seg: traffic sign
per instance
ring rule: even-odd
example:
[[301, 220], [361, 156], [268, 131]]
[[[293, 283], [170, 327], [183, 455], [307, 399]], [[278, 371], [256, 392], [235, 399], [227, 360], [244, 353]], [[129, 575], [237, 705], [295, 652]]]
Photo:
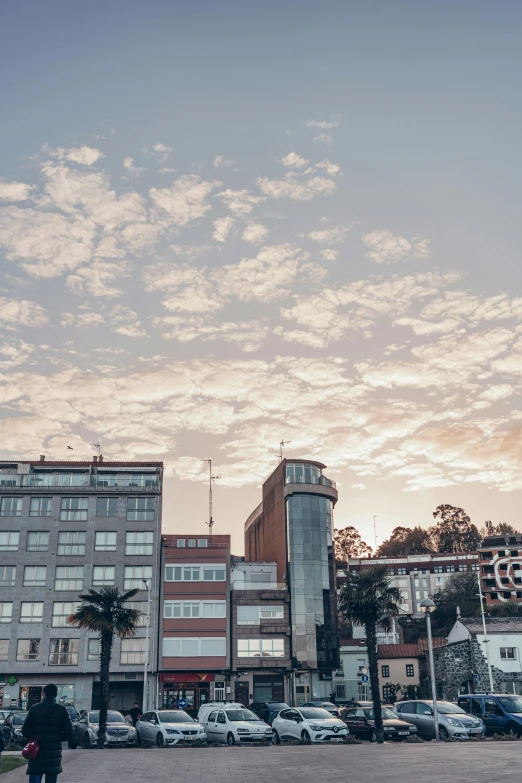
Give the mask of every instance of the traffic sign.
[[178, 700], [178, 706], [180, 709], [184, 709], [186, 707], [187, 703], [186, 699], [182, 698]]
[[369, 679], [368, 675], [364, 674], [366, 675], [362, 675], [361, 679], [363, 683], [367, 683], [369, 680]]
[[364, 675], [367, 675], [368, 673], [368, 668], [364, 666], [360, 667], [360, 673]]
[[473, 676], [473, 680], [474, 684], [478, 684], [479, 682], [479, 675], [478, 673], [474, 673]]

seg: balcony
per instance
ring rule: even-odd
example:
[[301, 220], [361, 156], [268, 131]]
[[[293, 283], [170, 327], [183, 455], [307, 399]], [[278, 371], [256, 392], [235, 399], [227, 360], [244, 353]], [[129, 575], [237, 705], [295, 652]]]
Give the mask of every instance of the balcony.
[[0, 490], [5, 489], [10, 491], [19, 489], [28, 490], [34, 489], [39, 490], [68, 489], [78, 491], [93, 490], [97, 491], [105, 489], [112, 490], [139, 491], [139, 492], [159, 490], [159, 477], [154, 474], [134, 474], [127, 475], [104, 473], [92, 474], [85, 472], [73, 472], [69, 473], [61, 472], [42, 471], [26, 474], [14, 474], [0, 473]]
[[336, 483], [322, 475], [318, 476], [310, 475], [312, 476], [296, 476], [292, 477], [287, 475], [285, 478], [285, 484], [310, 484], [326, 486], [332, 488], [336, 489]]

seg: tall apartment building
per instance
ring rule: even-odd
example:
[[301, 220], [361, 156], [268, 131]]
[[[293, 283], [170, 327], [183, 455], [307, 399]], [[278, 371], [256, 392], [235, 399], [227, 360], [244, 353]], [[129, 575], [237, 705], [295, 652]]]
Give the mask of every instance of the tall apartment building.
[[244, 558], [233, 557], [231, 573], [231, 685], [232, 697], [246, 705], [252, 702], [274, 701], [287, 702], [290, 697], [291, 681], [290, 597], [286, 584], [277, 581], [277, 564], [268, 562], [246, 562]]
[[522, 535], [516, 535], [494, 535], [486, 537], [479, 548], [482, 590], [488, 605], [497, 605], [507, 601], [522, 601]]
[[[475, 552], [457, 554], [453, 553], [441, 554], [416, 555], [394, 558], [358, 558], [350, 559], [348, 564], [337, 562], [337, 578], [339, 586], [343, 583], [347, 566], [351, 570], [358, 570], [378, 565], [387, 565], [393, 586], [400, 589], [403, 599], [403, 603], [401, 607], [401, 615], [422, 616], [420, 605], [421, 601], [442, 589], [447, 579], [456, 572], [479, 571], [479, 555]], [[380, 643], [397, 643], [399, 638], [379, 639]]]
[[160, 638], [159, 692], [157, 702], [160, 707], [167, 708], [177, 706], [179, 700], [184, 699], [189, 710], [197, 711], [200, 705], [212, 699], [231, 698], [228, 677], [230, 664], [229, 614], [230, 570], [230, 535], [210, 535], [196, 536], [167, 535], [162, 538], [161, 572], [162, 576]]
[[[111, 665], [110, 706], [115, 709], [129, 709], [135, 700], [142, 702], [143, 696], [147, 613], [150, 604], [150, 629], [156, 628], [160, 542], [163, 467], [161, 462], [104, 462], [102, 457], [93, 457], [92, 461], [47, 461], [43, 456], [37, 461], [0, 461], [0, 673], [0, 705], [27, 708], [41, 699], [42, 687], [51, 680], [58, 685], [60, 699], [84, 710], [99, 706], [99, 640], [96, 635], [68, 626], [67, 617], [74, 611], [81, 593], [105, 585], [115, 585], [122, 591], [137, 588], [139, 592], [131, 605], [143, 613], [137, 638], [115, 641]], [[157, 636], [151, 632], [150, 641], [148, 692], [152, 698], [157, 656]]]
[[262, 502], [248, 518], [245, 524], [245, 561], [271, 561], [277, 563], [277, 579], [287, 583], [290, 596], [290, 647], [293, 675], [293, 699], [300, 704], [312, 698], [330, 697], [332, 690], [332, 672], [340, 666], [337, 612], [335, 559], [333, 549], [333, 508], [339, 497], [334, 483], [321, 473], [326, 466], [314, 460], [283, 460], [264, 483], [262, 489]]

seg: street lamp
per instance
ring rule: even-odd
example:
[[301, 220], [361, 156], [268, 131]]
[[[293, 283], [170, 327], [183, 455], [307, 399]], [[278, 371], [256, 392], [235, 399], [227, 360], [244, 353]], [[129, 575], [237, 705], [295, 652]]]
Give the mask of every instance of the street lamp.
[[433, 700], [435, 732], [435, 738], [438, 743], [439, 740], [439, 735], [438, 714], [436, 690], [432, 636], [431, 627], [431, 613], [435, 610], [436, 606], [434, 602], [428, 598], [421, 601], [420, 606], [422, 612], [426, 614], [428, 639], [431, 685]]
[[148, 593], [147, 605], [146, 638], [144, 672], [143, 700], [142, 709], [142, 713], [146, 712], [148, 708], [148, 668], [149, 648], [150, 626], [151, 602], [151, 594], [152, 578], [144, 578], [142, 580]]

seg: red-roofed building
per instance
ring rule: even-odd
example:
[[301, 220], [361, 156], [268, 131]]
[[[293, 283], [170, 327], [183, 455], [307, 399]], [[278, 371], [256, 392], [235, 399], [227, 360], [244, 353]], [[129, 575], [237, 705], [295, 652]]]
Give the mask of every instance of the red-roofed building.
[[[422, 638], [415, 643], [403, 644], [384, 644], [378, 645], [378, 656], [379, 676], [383, 701], [394, 702], [404, 694], [411, 698], [417, 698], [421, 696], [420, 687], [426, 676], [427, 665], [426, 660], [428, 645], [427, 638]], [[447, 645], [446, 639], [436, 636], [433, 640], [433, 647], [437, 648]]]

